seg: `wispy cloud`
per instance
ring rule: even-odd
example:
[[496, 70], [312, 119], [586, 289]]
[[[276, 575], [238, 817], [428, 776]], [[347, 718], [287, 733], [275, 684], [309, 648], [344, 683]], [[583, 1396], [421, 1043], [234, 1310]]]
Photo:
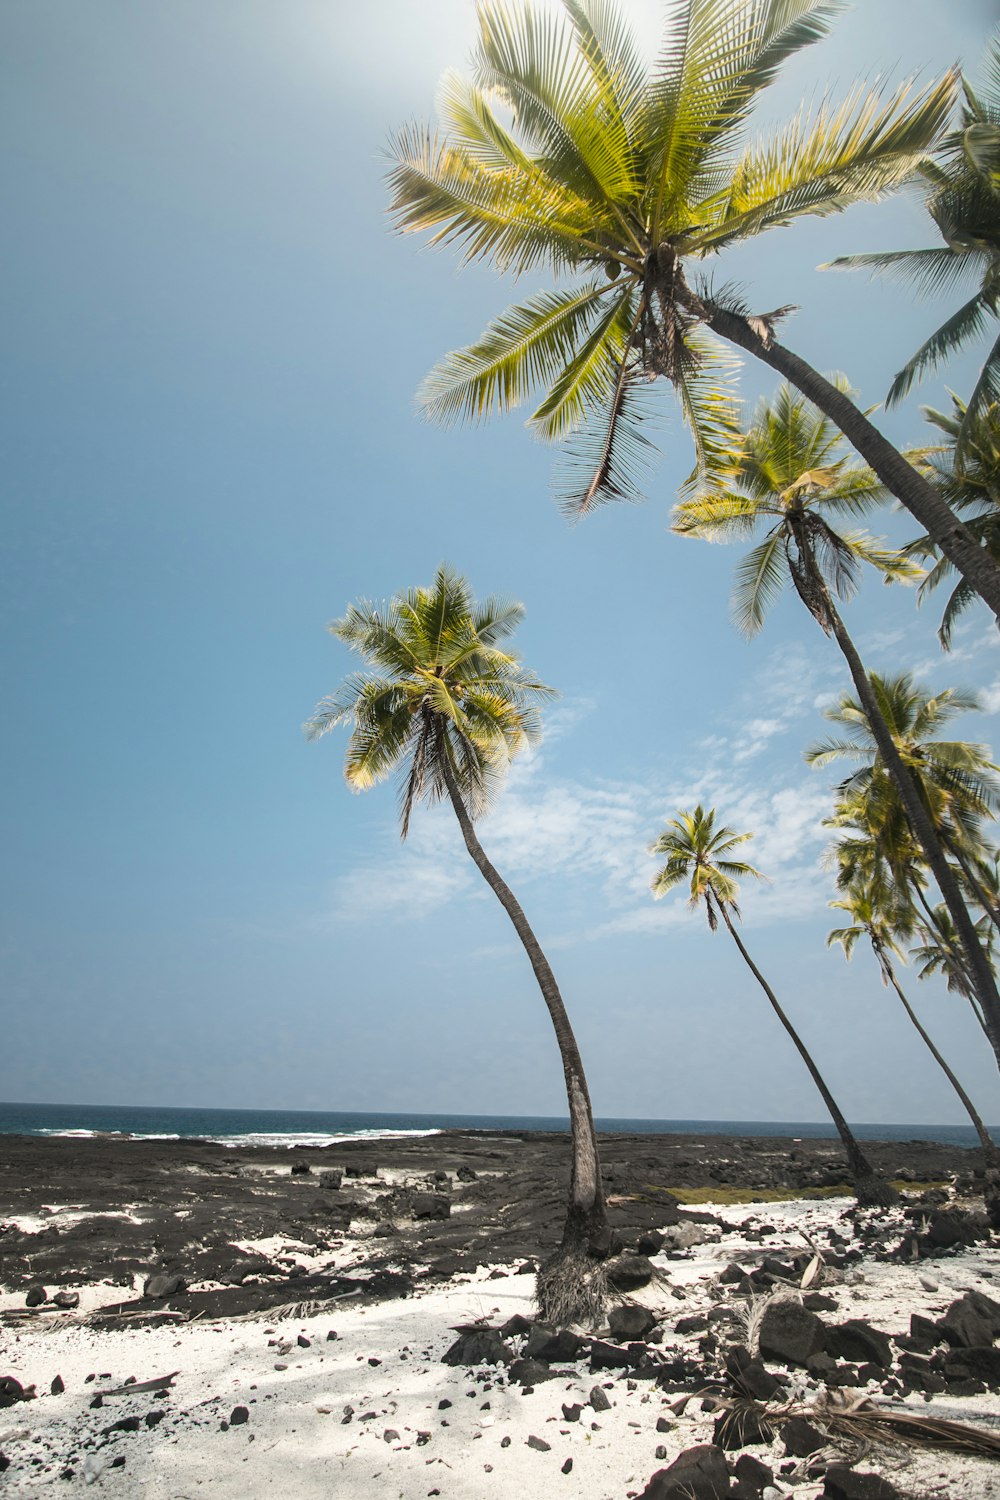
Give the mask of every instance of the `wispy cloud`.
[[[655, 865], [646, 850], [668, 819], [700, 802], [717, 807], [720, 819], [739, 831], [757, 831], [747, 858], [766, 873], [771, 883], [745, 895], [756, 921], [794, 919], [821, 908], [829, 893], [818, 861], [825, 834], [820, 825], [830, 806], [826, 787], [771, 755], [760, 764], [763, 752], [812, 714], [822, 676], [803, 652], [793, 647], [766, 660], [743, 692], [744, 714], [698, 743], [697, 757], [628, 781], [560, 776], [554, 768], [553, 745], [572, 736], [597, 705], [585, 700], [563, 703], [552, 716], [544, 745], [515, 765], [501, 800], [478, 829], [490, 857], [517, 888], [558, 881], [569, 910], [573, 892], [585, 902], [587, 888], [597, 894], [605, 920], [555, 935], [555, 945], [564, 946], [615, 932], [641, 932], [688, 920], [682, 895], [654, 905], [648, 889]], [[467, 860], [449, 808], [425, 812], [415, 821], [409, 842], [340, 877], [332, 892], [332, 918], [337, 921], [418, 920], [436, 908], [458, 900], [483, 899], [486, 893]]]

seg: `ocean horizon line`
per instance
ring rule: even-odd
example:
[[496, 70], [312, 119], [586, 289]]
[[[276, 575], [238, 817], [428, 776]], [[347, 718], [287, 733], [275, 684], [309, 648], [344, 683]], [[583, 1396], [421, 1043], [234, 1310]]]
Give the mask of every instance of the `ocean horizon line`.
[[[449, 1130], [483, 1131], [564, 1132], [569, 1130], [569, 1116], [477, 1114], [424, 1111], [289, 1110], [194, 1106], [59, 1104], [26, 1102], [0, 1102], [0, 1133], [82, 1138], [114, 1135], [147, 1140], [205, 1140], [231, 1146], [327, 1146], [343, 1141], [436, 1133]], [[595, 1125], [602, 1134], [744, 1136], [814, 1139], [836, 1138], [831, 1121], [662, 1118], [595, 1115]], [[926, 1140], [962, 1147], [976, 1147], [979, 1143], [970, 1126], [932, 1122], [851, 1122], [856, 1135], [864, 1140]]]

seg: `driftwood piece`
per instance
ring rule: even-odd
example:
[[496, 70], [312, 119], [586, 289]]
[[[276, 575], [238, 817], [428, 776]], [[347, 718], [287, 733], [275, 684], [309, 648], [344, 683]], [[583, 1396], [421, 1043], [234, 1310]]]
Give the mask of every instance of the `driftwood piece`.
[[141, 1382], [134, 1382], [110, 1389], [98, 1391], [102, 1398], [170, 1388], [180, 1371], [174, 1371], [162, 1377], [152, 1379]]

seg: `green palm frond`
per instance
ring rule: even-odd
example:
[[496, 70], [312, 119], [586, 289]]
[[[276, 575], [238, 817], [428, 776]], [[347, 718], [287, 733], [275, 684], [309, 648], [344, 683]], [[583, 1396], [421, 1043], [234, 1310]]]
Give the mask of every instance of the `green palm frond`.
[[531, 429], [546, 439], [562, 437], [581, 426], [588, 412], [608, 403], [612, 399], [619, 372], [627, 357], [637, 324], [636, 297], [628, 288], [624, 294], [613, 300], [596, 321], [585, 338], [578, 342], [530, 420]]
[[750, 638], [762, 628], [766, 615], [785, 585], [788, 575], [787, 559], [781, 531], [775, 530], [736, 565], [732, 597], [732, 610], [737, 627]]
[[459, 791], [472, 818], [487, 810], [514, 756], [540, 737], [539, 703], [553, 692], [522, 666], [517, 657], [495, 645], [513, 632], [524, 611], [519, 603], [493, 596], [477, 604], [466, 581], [442, 564], [429, 588], [412, 589], [381, 606], [365, 601], [352, 606], [330, 630], [380, 672], [353, 674], [334, 695], [321, 701], [305, 729], [314, 738], [343, 723], [350, 727], [344, 774], [350, 786], [359, 792], [398, 772], [402, 836], [406, 837], [414, 805], [448, 796], [444, 757], [454, 770]]
[[953, 102], [956, 79], [952, 73], [914, 98], [911, 84], [903, 85], [887, 98], [884, 90], [857, 92], [836, 108], [824, 106], [812, 121], [801, 115], [770, 142], [750, 147], [735, 168], [729, 195], [715, 223], [691, 236], [691, 250], [715, 249], [773, 227], [783, 226], [804, 215], [829, 215], [857, 201], [875, 201], [907, 179], [942, 127]]
[[723, 490], [695, 496], [678, 504], [672, 514], [672, 529], [675, 533], [713, 542], [725, 542], [750, 536], [763, 518], [780, 515], [780, 509], [765, 510], [756, 499], [737, 492]]
[[736, 378], [740, 367], [738, 359], [714, 337], [694, 328], [686, 341], [694, 362], [679, 372], [675, 387], [685, 423], [693, 439], [696, 462], [693, 470], [679, 488], [680, 497], [691, 494], [697, 487], [726, 485], [737, 475], [742, 454], [742, 439], [740, 431], [740, 409], [736, 387]]
[[651, 387], [637, 363], [625, 361], [618, 370], [606, 410], [592, 413], [588, 422], [562, 454], [555, 485], [558, 500], [566, 514], [574, 518], [583, 517], [599, 505], [613, 501], [637, 502], [642, 499], [645, 478], [658, 457], [658, 450], [647, 434], [656, 417]]
[[504, 411], [523, 402], [538, 384], [563, 377], [568, 363], [574, 358], [581, 338], [589, 337], [590, 327], [604, 297], [611, 296], [613, 305], [620, 307], [628, 301], [629, 291], [589, 282], [573, 290], [539, 293], [524, 303], [510, 307], [486, 329], [475, 344], [447, 355], [425, 380], [417, 397], [426, 414], [445, 424], [461, 419], [479, 420], [494, 411]]
[[958, 256], [950, 248], [930, 248], [915, 250], [889, 251], [840, 257], [819, 266], [819, 270], [867, 270], [874, 276], [885, 275], [912, 285], [921, 293], [928, 296], [937, 296], [982, 274], [988, 262], [987, 252], [981, 251]]
[[715, 811], [698, 805], [692, 813], [682, 812], [670, 821], [650, 849], [650, 854], [666, 856], [666, 861], [654, 877], [651, 889], [657, 900], [681, 882], [689, 882], [689, 905], [704, 904], [710, 928], [714, 931], [717, 923], [714, 903], [738, 916], [739, 879], [765, 879], [761, 872], [747, 863], [724, 858], [735, 848], [754, 836], [749, 833], [735, 833], [730, 827], [715, 827]]
[[913, 385], [926, 371], [936, 369], [951, 354], [982, 334], [993, 312], [980, 290], [952, 315], [927, 339], [894, 377], [886, 397], [886, 405], [897, 405], [910, 391]]

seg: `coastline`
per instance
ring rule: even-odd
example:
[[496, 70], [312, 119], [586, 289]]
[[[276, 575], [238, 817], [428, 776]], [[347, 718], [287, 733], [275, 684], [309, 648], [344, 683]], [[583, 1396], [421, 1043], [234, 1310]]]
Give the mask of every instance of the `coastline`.
[[[0, 1409], [1, 1488], [19, 1497], [96, 1485], [107, 1496], [171, 1500], [201, 1492], [219, 1500], [271, 1495], [372, 1497], [520, 1500], [554, 1490], [591, 1500], [626, 1500], [688, 1451], [713, 1441], [719, 1415], [683, 1399], [724, 1378], [726, 1351], [747, 1337], [746, 1310], [758, 1299], [812, 1300], [825, 1327], [861, 1321], [891, 1340], [889, 1366], [836, 1358], [822, 1381], [806, 1364], [766, 1359], [788, 1397], [814, 1402], [822, 1388], [1000, 1428], [1000, 1379], [961, 1381], [944, 1345], [922, 1388], [911, 1383], [923, 1357], [909, 1348], [913, 1315], [930, 1327], [971, 1291], [1000, 1296], [1000, 1245], [976, 1212], [977, 1153], [928, 1143], [883, 1143], [872, 1149], [881, 1170], [914, 1188], [910, 1203], [882, 1219], [858, 1213], [836, 1188], [844, 1180], [839, 1142], [766, 1138], [602, 1136], [610, 1222], [630, 1252], [646, 1254], [653, 1279], [614, 1298], [647, 1311], [655, 1327], [628, 1345], [605, 1327], [535, 1363], [531, 1381], [514, 1378], [525, 1336], [509, 1334], [500, 1364], [442, 1362], [459, 1328], [530, 1319], [534, 1266], [559, 1237], [569, 1148], [564, 1134], [442, 1131], [439, 1135], [338, 1143], [330, 1148], [229, 1148], [203, 1142], [5, 1136], [0, 1172], [0, 1372], [38, 1395]], [[996, 1460], [940, 1450], [872, 1451], [859, 1465], [914, 1500], [994, 1500], [1000, 1493]], [[730, 1464], [751, 1456], [775, 1483], [733, 1492], [769, 1500], [826, 1495], [826, 1480], [776, 1436], [725, 1451]], [[142, 1294], [155, 1275], [183, 1282], [159, 1298]], [[927, 1226], [961, 1225], [952, 1243], [936, 1243]], [[63, 1312], [51, 1300], [58, 1290], [80, 1294], [80, 1306]], [[49, 1300], [29, 1311], [26, 1288], [41, 1284]], [[815, 1246], [823, 1265], [801, 1290]]]

